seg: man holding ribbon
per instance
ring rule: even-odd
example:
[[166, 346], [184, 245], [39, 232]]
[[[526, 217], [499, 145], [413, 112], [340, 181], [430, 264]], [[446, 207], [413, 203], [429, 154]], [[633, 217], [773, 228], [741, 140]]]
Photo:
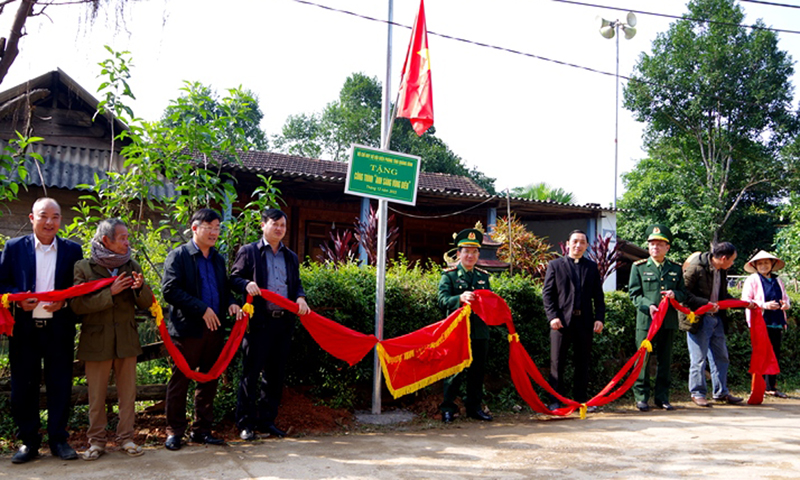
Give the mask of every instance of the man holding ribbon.
[[296, 317], [293, 313], [261, 298], [261, 288], [268, 290], [297, 303], [299, 315], [305, 315], [311, 311], [306, 302], [299, 271], [299, 260], [296, 254], [282, 243], [287, 229], [287, 215], [279, 209], [270, 208], [262, 212], [261, 227], [264, 236], [256, 242], [243, 246], [237, 253], [231, 273], [231, 281], [238, 292], [252, 295], [254, 311], [249, 330], [242, 342], [243, 363], [241, 380], [237, 401], [236, 418], [241, 440], [254, 440], [256, 430], [280, 438], [285, 437], [286, 433], [275, 425], [283, 389], [286, 369]]
[[[464, 229], [455, 236], [455, 243], [458, 249], [458, 262], [456, 266], [444, 269], [438, 287], [438, 305], [449, 315], [464, 305], [468, 305], [475, 300], [475, 290], [491, 290], [488, 272], [476, 266], [479, 259], [483, 236], [482, 231], [475, 229]], [[443, 387], [443, 401], [440, 406], [443, 423], [451, 423], [458, 409], [455, 400], [459, 393], [461, 382], [465, 375], [467, 383], [465, 404], [467, 417], [483, 421], [490, 421], [494, 418], [482, 409], [483, 385], [489, 347], [489, 329], [485, 322], [473, 312], [470, 316], [470, 342], [473, 360], [465, 372], [458, 373], [445, 379]]]
[[[680, 303], [685, 302], [687, 297], [681, 266], [667, 259], [666, 255], [670, 248], [673, 236], [669, 228], [665, 225], [655, 224], [646, 229], [649, 258], [640, 260], [634, 263], [631, 269], [629, 285], [629, 294], [636, 308], [636, 343], [637, 349], [647, 337], [653, 319], [663, 297], [674, 299]], [[654, 402], [657, 407], [669, 411], [676, 409], [669, 403], [669, 395], [671, 379], [672, 350], [678, 323], [677, 311], [672, 306], [668, 306], [660, 329], [652, 339], [652, 343], [657, 363], [654, 393]], [[650, 357], [649, 352], [644, 361], [644, 365], [633, 387], [636, 406], [640, 411], [648, 411], [651, 386], [648, 364]]]
[[144, 454], [143, 448], [133, 442], [135, 414], [137, 356], [142, 353], [135, 314], [137, 309], [148, 309], [154, 301], [152, 289], [145, 283], [140, 265], [132, 259], [126, 223], [117, 218], [102, 220], [91, 243], [91, 258], [76, 262], [74, 276], [76, 285], [105, 278], [118, 277], [109, 286], [92, 293], [76, 297], [71, 302], [72, 310], [80, 316], [81, 326], [77, 358], [85, 362], [85, 367], [89, 399], [89, 427], [87, 434], [90, 446], [82, 455], [83, 460], [95, 460], [105, 452], [107, 419], [106, 406], [107, 389], [110, 372], [114, 368], [119, 406], [119, 419], [116, 430], [116, 441], [123, 451], [132, 457]]
[[[63, 460], [77, 459], [77, 453], [68, 443], [67, 423], [71, 412], [70, 401], [72, 382], [72, 366], [74, 355], [75, 317], [64, 301], [54, 302], [41, 302], [35, 297], [15, 303], [13, 310], [14, 320], [13, 335], [9, 340], [9, 357], [11, 373], [11, 405], [13, 418], [18, 428], [17, 437], [24, 443], [12, 459], [12, 463], [25, 463], [37, 457], [41, 442], [39, 407], [39, 388], [44, 362], [44, 380], [47, 396], [48, 425], [47, 430], [51, 453]], [[29, 218], [33, 228], [33, 234], [8, 240], [0, 256], [0, 293], [45, 292], [70, 288], [73, 284], [73, 270], [75, 263], [83, 257], [79, 244], [57, 237], [62, 217], [59, 204], [52, 198], [43, 197], [35, 201]]]
[[[221, 354], [224, 342], [222, 323], [225, 313], [238, 319], [242, 317], [241, 308], [235, 302], [223, 257], [214, 248], [220, 233], [220, 215], [212, 209], [205, 208], [197, 211], [191, 218], [192, 239], [169, 253], [165, 262], [162, 289], [164, 299], [172, 305], [169, 326], [170, 336], [192, 370], [197, 368], [206, 373]], [[164, 446], [169, 450], [179, 450], [182, 445], [182, 439], [188, 424], [186, 416], [186, 396], [190, 380], [175, 366], [166, 393], [167, 438]], [[213, 404], [218, 381], [215, 379], [207, 382], [198, 382], [194, 394], [195, 415], [190, 438], [194, 442], [221, 446], [225, 442], [211, 434], [214, 413]]]
[[727, 319], [725, 311], [718, 308], [718, 301], [732, 298], [728, 291], [727, 271], [733, 264], [737, 256], [737, 251], [734, 245], [729, 242], [722, 242], [714, 245], [711, 251], [692, 255], [687, 259], [684, 270], [684, 281], [688, 292], [687, 305], [693, 311], [709, 303], [713, 305], [713, 309], [692, 323], [687, 315], [680, 313], [680, 327], [687, 332], [687, 341], [690, 357], [690, 366], [688, 386], [693, 403], [701, 407], [712, 407], [706, 398], [707, 388], [705, 373], [705, 366], [708, 359], [713, 388], [713, 399], [719, 402], [731, 404], [740, 404], [744, 399], [731, 395], [727, 387], [727, 377], [729, 360], [724, 328]]

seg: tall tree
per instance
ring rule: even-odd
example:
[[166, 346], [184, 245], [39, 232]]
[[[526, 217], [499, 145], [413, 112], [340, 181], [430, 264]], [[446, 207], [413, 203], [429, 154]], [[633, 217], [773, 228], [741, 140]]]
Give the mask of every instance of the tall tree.
[[[786, 261], [786, 271], [794, 275], [795, 279], [800, 278], [800, 261], [797, 254], [800, 250], [800, 193], [798, 193], [800, 180], [800, 172], [796, 172], [795, 176], [791, 179], [794, 183], [791, 188], [792, 192], [789, 196], [789, 201], [780, 206], [780, 212], [779, 229], [775, 237], [775, 245], [778, 255]], [[784, 150], [784, 156], [791, 158], [800, 158], [800, 138], [798, 136], [791, 146]], [[797, 291], [797, 283], [795, 283], [795, 291]], [[763, 249], [770, 249], [768, 245]]]
[[574, 199], [573, 193], [565, 191], [562, 187], [552, 187], [543, 181], [539, 183], [532, 184], [522, 187], [516, 187], [511, 189], [511, 194], [518, 197], [531, 200], [550, 201], [562, 203], [572, 203]]
[[791, 195], [790, 200], [782, 209], [782, 225], [776, 236], [776, 248], [778, 256], [786, 261], [786, 273], [790, 273], [796, 280], [800, 274], [800, 261], [797, 257], [797, 252], [800, 251], [800, 194], [795, 193]]
[[226, 97], [221, 97], [210, 87], [198, 82], [184, 82], [183, 93], [166, 108], [161, 122], [168, 128], [173, 128], [183, 124], [189, 124], [193, 123], [200, 126], [212, 126], [222, 118], [230, 120], [223, 128], [225, 134], [236, 139], [238, 143], [247, 144], [251, 148], [258, 150], [266, 150], [268, 146], [267, 134], [260, 128], [260, 123], [264, 116], [260, 108], [257, 96], [251, 91], [241, 87], [228, 89]]
[[[779, 154], [798, 131], [798, 117], [791, 107], [793, 66], [790, 56], [778, 48], [778, 36], [770, 30], [742, 28], [744, 14], [734, 0], [691, 0], [685, 18], [674, 22], [667, 32], [657, 36], [650, 54], [642, 55], [624, 92], [625, 106], [635, 113], [638, 120], [647, 123], [645, 141], [649, 157], [626, 177], [628, 188], [621, 206], [633, 212], [641, 212], [658, 207], [652, 214], [678, 227], [692, 243], [691, 248], [700, 249], [733, 231], [735, 218], [750, 206], [770, 204], [785, 194], [789, 178], [798, 165], [796, 159]], [[631, 214], [623, 213], [623, 223], [630, 220]], [[759, 19], [755, 26], [765, 27]]]
[[[0, 43], [0, 84], [4, 79], [19, 54], [19, 40], [28, 33], [25, 28], [26, 22], [31, 18], [39, 16], [47, 16], [45, 9], [62, 5], [85, 4], [87, 8], [88, 20], [93, 21], [103, 4], [118, 4], [114, 6], [118, 15], [124, 13], [127, 0], [5, 0], [0, 3], [0, 17], [13, 15], [7, 37], [3, 37]], [[16, 10], [11, 9], [16, 4]], [[6, 12], [7, 7], [9, 12]]]
[[[267, 206], [277, 206], [279, 192], [270, 179], [258, 175], [262, 182], [248, 197], [249, 202], [243, 209], [236, 206], [239, 196], [232, 177], [225, 171], [224, 162], [239, 162], [239, 152], [248, 150], [253, 144], [252, 137], [248, 137], [245, 126], [253, 121], [253, 109], [258, 107], [253, 98], [240, 89], [229, 90], [229, 95], [221, 98], [209, 95], [210, 90], [198, 83], [186, 83], [180, 97], [170, 102], [162, 121], [146, 122], [136, 117], [127, 102], [135, 97], [128, 85], [132, 64], [130, 52], [116, 52], [107, 46], [110, 56], [102, 65], [101, 75], [106, 79], [98, 90], [105, 98], [100, 104], [100, 113], [111, 113], [127, 125], [127, 129], [117, 134], [117, 139], [130, 139], [120, 152], [125, 161], [125, 168], [120, 172], [108, 170], [104, 179], [95, 174], [94, 184], [80, 186], [90, 191], [74, 209], [79, 213], [70, 225], [65, 226], [66, 234], [88, 240], [93, 234], [97, 219], [119, 217], [128, 223], [137, 251], [146, 258], [154, 278], [166, 253], [163, 231], [168, 230], [172, 239], [181, 237], [191, 215], [200, 207], [230, 205], [231, 216], [224, 220], [219, 246], [220, 252], [231, 257], [236, 247], [259, 236], [260, 232], [251, 226], [257, 225], [260, 213]], [[174, 195], [167, 200], [153, 196], [153, 188], [168, 183], [174, 188]], [[146, 209], [158, 218], [151, 220], [144, 215]], [[153, 251], [159, 251], [164, 254], [159, 258]]]
[[[280, 151], [296, 155], [314, 157], [326, 155], [335, 160], [344, 161], [351, 144], [356, 143], [379, 148], [380, 139], [382, 86], [377, 79], [360, 73], [356, 73], [347, 78], [340, 92], [339, 99], [328, 104], [320, 114], [302, 114], [290, 116], [284, 125], [282, 135], [273, 138], [273, 145]], [[422, 157], [422, 171], [445, 173], [470, 177], [480, 186], [489, 192], [494, 193], [494, 179], [487, 176], [475, 168], [469, 169], [458, 155], [451, 151], [443, 140], [435, 136], [435, 127], [431, 127], [423, 136], [417, 136], [407, 119], [396, 119], [389, 149]]]
[[[1, 85], [19, 54], [19, 43], [22, 37], [28, 34], [25, 27], [30, 18], [46, 15], [47, 8], [80, 3], [87, 5], [88, 20], [93, 21], [103, 4], [115, 3], [118, 14], [124, 13], [127, 0], [68, 0], [58, 1], [22, 0], [0, 0], [0, 19], [9, 20], [4, 23], [10, 26], [7, 36], [0, 37], [0, 83]], [[28, 173], [24, 165], [26, 156], [41, 163], [41, 156], [28, 151], [28, 144], [43, 140], [38, 137], [28, 137], [30, 132], [17, 133], [17, 139], [11, 139], [0, 155], [0, 204], [16, 199], [20, 188], [26, 188], [26, 178]], [[18, 102], [30, 97], [28, 92], [0, 106], [0, 117], [18, 107]]]

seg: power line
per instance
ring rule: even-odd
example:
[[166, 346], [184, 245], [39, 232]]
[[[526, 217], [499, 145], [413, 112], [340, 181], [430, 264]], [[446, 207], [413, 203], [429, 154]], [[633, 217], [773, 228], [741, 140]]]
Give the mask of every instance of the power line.
[[800, 9], [800, 6], [796, 5], [778, 3], [759, 0], [739, 0], [742, 2], [766, 5], [771, 6]]
[[[542, 56], [522, 51], [457, 37], [428, 30], [427, 34], [468, 44], [474, 45], [523, 56], [583, 70], [608, 76], [614, 77], [615, 73], [600, 70]], [[316, 7], [372, 21], [391, 25], [411, 30], [412, 27], [406, 25], [353, 12], [324, 5], [318, 4], [308, 0], [290, 0], [298, 3]], [[627, 80], [632, 80], [628, 77], [620, 75], [619, 78]]]
[[497, 199], [497, 195], [492, 195], [485, 200], [480, 203], [452, 213], [447, 214], [435, 215], [419, 215], [403, 212], [392, 207], [389, 205], [388, 209], [397, 214], [407, 217], [419, 219], [438, 219], [451, 217], [460, 215], [474, 209], [479, 207], [487, 203]]
[[[770, 27], [755, 25], [738, 24], [707, 19], [703, 19], [684, 16], [680, 16], [640, 10], [588, 3], [571, 0], [550, 0], [554, 2], [594, 8], [599, 8], [618, 11], [633, 12], [638, 14], [673, 19], [694, 21], [694, 22], [747, 28], [755, 30], [761, 30], [792, 34], [800, 34], [800, 31], [796, 30], [782, 29]], [[780, 5], [795, 8], [800, 8], [800, 6], [784, 5]], [[759, 2], [755, 0], [750, 0], [756, 3], [768, 3], [766, 2]]]
[[[578, 69], [607, 76], [614, 77], [631, 82], [637, 82], [654, 86], [661, 86], [657, 83], [639, 78], [635, 79], [627, 76], [583, 66], [530, 53], [517, 50], [435, 32], [429, 30], [427, 35], [432, 35], [464, 43], [523, 56]], [[318, 4], [308, 0], [290, 0], [298, 3], [303, 4], [372, 21], [395, 26], [411, 30], [413, 27], [365, 15], [324, 5]], [[751, 102], [725, 98], [714, 94], [706, 94], [705, 97], [721, 100], [725, 100], [742, 105], [753, 106], [758, 106]], [[566, 0], [552, 0], [568, 3], [606, 8], [613, 8]]]

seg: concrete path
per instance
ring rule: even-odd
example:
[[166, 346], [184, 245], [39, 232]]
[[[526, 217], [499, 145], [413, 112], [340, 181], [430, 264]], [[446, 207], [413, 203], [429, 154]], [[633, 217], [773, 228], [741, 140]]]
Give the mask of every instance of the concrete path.
[[130, 459], [120, 452], [110, 452], [94, 462], [63, 461], [46, 455], [26, 465], [12, 465], [6, 456], [0, 469], [0, 479], [220, 479], [274, 478], [281, 479], [495, 479], [552, 478], [588, 479], [605, 478], [720, 478], [729, 479], [800, 478], [800, 399], [778, 400], [769, 398], [763, 406], [716, 406], [708, 410], [685, 404], [675, 412], [652, 411], [645, 414], [631, 410], [595, 414], [583, 421], [575, 417], [559, 419], [525, 415], [505, 416], [490, 424], [461, 419], [448, 427], [437, 423], [399, 427], [384, 432], [296, 438], [233, 443], [225, 447], [187, 446], [177, 453], [160, 448], [149, 448], [144, 456]]

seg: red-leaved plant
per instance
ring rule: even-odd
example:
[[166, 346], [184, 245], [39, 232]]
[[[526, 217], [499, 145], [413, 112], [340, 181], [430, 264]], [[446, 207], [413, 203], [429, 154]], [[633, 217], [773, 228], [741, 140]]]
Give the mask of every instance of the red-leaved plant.
[[[601, 280], [604, 282], [610, 275], [625, 263], [621, 260], [622, 254], [622, 248], [627, 242], [618, 238], [613, 248], [609, 248], [612, 237], [611, 235], [603, 236], [598, 234], [594, 242], [590, 243], [587, 253], [588, 258], [597, 264]], [[562, 256], [568, 256], [568, 245], [564, 242], [558, 242], [562, 252]]]

